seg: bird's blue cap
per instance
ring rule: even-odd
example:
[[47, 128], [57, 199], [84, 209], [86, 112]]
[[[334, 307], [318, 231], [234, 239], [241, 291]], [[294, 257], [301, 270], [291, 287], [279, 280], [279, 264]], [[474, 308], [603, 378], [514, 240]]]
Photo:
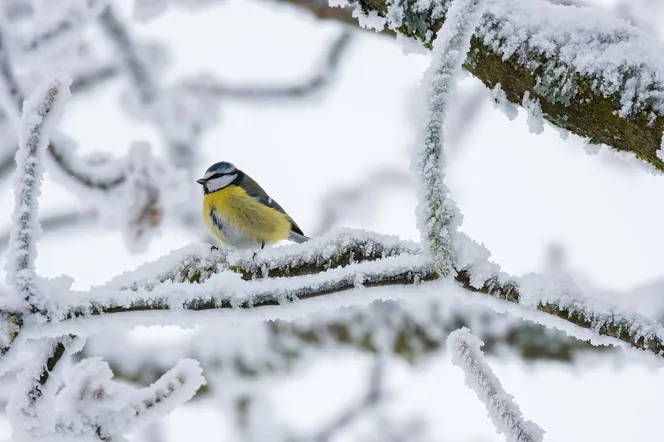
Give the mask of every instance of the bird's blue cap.
[[235, 166], [231, 163], [227, 162], [218, 162], [209, 167], [206, 171], [203, 178], [198, 179], [197, 182], [202, 185], [214, 175], [225, 175], [235, 173], [237, 170]]
[[218, 162], [209, 167], [205, 173], [205, 177], [215, 174], [226, 174], [235, 172], [237, 169], [232, 163], [223, 161], [222, 162]]

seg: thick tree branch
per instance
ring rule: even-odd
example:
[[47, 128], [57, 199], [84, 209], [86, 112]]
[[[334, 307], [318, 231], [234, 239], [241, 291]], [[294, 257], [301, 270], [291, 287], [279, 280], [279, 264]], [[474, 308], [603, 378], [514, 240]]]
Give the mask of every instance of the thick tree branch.
[[[235, 373], [239, 376], [251, 378], [272, 373], [291, 373], [318, 352], [324, 352], [331, 347], [374, 354], [387, 353], [414, 365], [440, 353], [449, 333], [461, 327], [471, 327], [485, 343], [485, 352], [498, 355], [513, 354], [527, 360], [553, 360], [570, 363], [580, 352], [613, 350], [607, 346], [594, 346], [566, 335], [560, 331], [529, 323], [508, 314], [498, 314], [484, 306], [466, 306], [450, 298], [416, 303], [377, 300], [367, 306], [347, 307], [328, 312], [320, 312], [294, 321], [278, 320], [232, 326], [227, 332], [251, 337], [252, 344], [249, 348], [236, 341], [224, 341], [224, 345], [207, 345], [212, 342], [219, 344], [219, 333], [225, 333], [225, 328], [203, 326], [189, 339], [177, 343], [153, 344], [141, 344], [130, 341], [120, 331], [90, 337], [81, 357], [101, 357], [105, 360], [114, 361], [112, 368], [115, 375], [137, 384], [152, 383], [181, 358], [191, 358], [199, 361], [207, 372]], [[217, 388], [213, 378], [209, 389], [213, 391]]]
[[[68, 322], [86, 316], [88, 326], [93, 316], [117, 313], [168, 310], [248, 309], [286, 304], [294, 301], [324, 296], [361, 287], [369, 287], [422, 284], [438, 278], [420, 254], [413, 254], [413, 243], [399, 241], [390, 237], [345, 232], [341, 235], [327, 235], [313, 240], [304, 245], [267, 250], [257, 256], [256, 261], [263, 268], [243, 265], [251, 260], [251, 254], [200, 252], [177, 253], [147, 267], [154, 279], [131, 279], [146, 274], [146, 269], [140, 269], [89, 293], [75, 294], [74, 302], [60, 310], [61, 326], [67, 327]], [[457, 265], [455, 279], [459, 287], [471, 292], [521, 306], [529, 310], [542, 312], [568, 323], [612, 339], [604, 342], [621, 343], [664, 357], [664, 328], [647, 318], [623, 313], [612, 307], [580, 297], [573, 288], [550, 284], [539, 287], [528, 280], [525, 288], [498, 271], [497, 267], [467, 250], [456, 254], [462, 258]], [[589, 336], [568, 325], [564, 331], [586, 341]], [[246, 279], [265, 273], [284, 277], [255, 281]], [[381, 260], [370, 261], [380, 254]], [[455, 247], [474, 247], [466, 244]]]
[[[520, 0], [489, 8], [471, 42], [471, 50], [463, 67], [491, 89], [499, 85], [510, 102], [521, 106], [525, 96], [538, 100], [544, 118], [553, 125], [588, 139], [594, 144], [606, 144], [618, 150], [630, 152], [659, 169], [664, 171], [664, 162], [655, 154], [660, 147], [664, 126], [663, 99], [664, 95], [662, 45], [630, 25], [593, 8], [579, 8], [550, 4], [542, 0]], [[350, 0], [351, 7], [332, 8], [316, 0], [286, 0], [292, 4], [307, 9], [321, 19], [333, 19], [357, 25], [352, 8], [359, 8], [366, 13], [376, 13], [381, 17], [402, 17], [401, 22], [390, 22], [387, 32], [418, 40], [428, 47], [445, 20], [441, 5], [447, 6], [450, 0], [439, 0], [422, 9], [419, 2], [408, 0], [389, 2], [385, 0]], [[594, 65], [584, 65], [582, 51], [595, 51], [586, 58], [594, 60]], [[584, 40], [571, 39], [576, 35]]]

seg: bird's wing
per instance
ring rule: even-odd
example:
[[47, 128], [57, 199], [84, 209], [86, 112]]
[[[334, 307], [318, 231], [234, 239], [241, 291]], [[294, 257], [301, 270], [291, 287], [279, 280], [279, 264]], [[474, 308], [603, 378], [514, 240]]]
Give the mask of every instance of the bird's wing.
[[278, 211], [285, 215], [291, 223], [291, 230], [299, 234], [304, 236], [303, 232], [295, 222], [278, 203], [269, 196], [253, 179], [246, 175], [245, 175], [241, 185], [248, 195], [260, 201], [261, 203]]

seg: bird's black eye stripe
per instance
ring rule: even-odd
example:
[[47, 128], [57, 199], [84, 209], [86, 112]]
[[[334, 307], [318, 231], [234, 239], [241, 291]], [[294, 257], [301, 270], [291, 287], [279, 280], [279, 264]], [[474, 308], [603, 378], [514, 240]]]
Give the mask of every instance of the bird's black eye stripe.
[[215, 173], [206, 179], [206, 180], [210, 180], [222, 177], [223, 176], [227, 174], [217, 173]]

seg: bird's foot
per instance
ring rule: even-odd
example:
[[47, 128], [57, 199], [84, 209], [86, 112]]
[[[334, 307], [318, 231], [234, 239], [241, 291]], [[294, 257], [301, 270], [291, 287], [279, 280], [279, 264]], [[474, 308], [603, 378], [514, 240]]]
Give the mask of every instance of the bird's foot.
[[220, 249], [216, 246], [212, 245], [210, 250], [213, 251], [217, 251]]
[[252, 257], [252, 261], [255, 261], [255, 257], [257, 256], [257, 252], [254, 252]]

